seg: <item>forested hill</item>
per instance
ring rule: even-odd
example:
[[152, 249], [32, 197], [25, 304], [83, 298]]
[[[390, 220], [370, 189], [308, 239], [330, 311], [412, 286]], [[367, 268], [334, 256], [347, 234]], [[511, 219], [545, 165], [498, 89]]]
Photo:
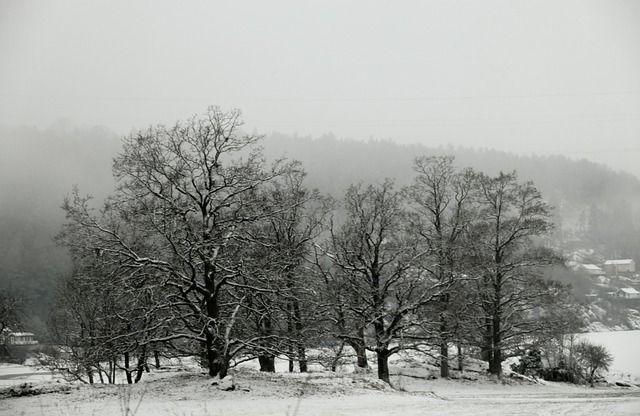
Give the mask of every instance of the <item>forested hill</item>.
[[477, 149], [446, 147], [429, 148], [421, 145], [399, 145], [389, 141], [376, 141], [362, 142], [338, 139], [328, 134], [318, 139], [295, 137], [275, 133], [268, 136], [265, 141], [266, 154], [271, 157], [282, 155], [301, 161], [309, 175], [309, 186], [334, 195], [340, 195], [349, 184], [361, 181], [379, 181], [386, 177], [395, 178], [398, 185], [408, 184], [413, 178], [412, 163], [415, 156], [448, 154], [455, 156], [458, 167], [470, 167], [490, 175], [516, 170], [520, 180], [531, 180], [553, 207], [559, 243], [568, 249], [579, 248], [593, 248], [605, 257], [620, 256], [640, 259], [640, 244], [635, 236], [640, 232], [640, 180], [632, 174], [614, 171], [609, 167], [584, 160], [572, 160], [562, 156], [523, 156], [482, 148]]
[[562, 156], [521, 156], [480, 147], [471, 149], [451, 146], [434, 148], [421, 145], [399, 145], [389, 140], [384, 141], [372, 140], [368, 142], [340, 139], [332, 135], [326, 135], [319, 138], [297, 137], [274, 133], [267, 137], [264, 143], [268, 156], [274, 157], [282, 154], [301, 161], [309, 174], [311, 183], [323, 190], [339, 192], [341, 188], [353, 182], [383, 179], [387, 177], [396, 178], [400, 186], [408, 183], [413, 176], [411, 165], [414, 158], [421, 155], [454, 155], [459, 167], [470, 167], [490, 175], [516, 170], [521, 180], [532, 180], [545, 196], [552, 199], [557, 192], [572, 205], [596, 204], [605, 207], [615, 206], [622, 195], [640, 200], [640, 180], [630, 173], [616, 172], [609, 167], [584, 160], [575, 161]]
[[[526, 157], [484, 149], [468, 149], [447, 147], [431, 148], [416, 145], [402, 146], [389, 141], [360, 142], [327, 136], [314, 139], [271, 134], [262, 142], [266, 155], [271, 158], [283, 155], [300, 161], [309, 173], [308, 185], [338, 198], [350, 183], [378, 181], [386, 177], [395, 178], [399, 186], [409, 183], [413, 175], [411, 167], [413, 158], [420, 155], [453, 154], [461, 168], [469, 166], [488, 174], [516, 170], [521, 180], [532, 180], [556, 209], [562, 237], [567, 246], [578, 245], [598, 248], [605, 256], [614, 250], [620, 256], [626, 256], [640, 260], [640, 244], [637, 240], [640, 200], [640, 180], [629, 174], [617, 173], [604, 166], [585, 161], [573, 161], [563, 157]], [[120, 149], [120, 138], [103, 128], [76, 128], [60, 124], [46, 130], [27, 128], [0, 128], [0, 287], [11, 286], [24, 292], [31, 301], [32, 310], [43, 316], [48, 309], [56, 278], [69, 266], [65, 254], [54, 246], [52, 240], [64, 219], [60, 207], [64, 195], [69, 194], [74, 185], [79, 185], [82, 194], [91, 194], [101, 199], [112, 191], [111, 160]]]
[[111, 160], [120, 146], [120, 138], [105, 128], [73, 128], [61, 123], [43, 131], [31, 127], [13, 128], [0, 128], [0, 290], [9, 287], [20, 293], [29, 300], [28, 310], [40, 317], [45, 316], [50, 308], [56, 277], [69, 268], [69, 261], [64, 251], [54, 245], [52, 238], [60, 229], [65, 216], [61, 208], [64, 195], [71, 193], [73, 185], [78, 185], [83, 192], [102, 198], [112, 191], [113, 184], [111, 173]]

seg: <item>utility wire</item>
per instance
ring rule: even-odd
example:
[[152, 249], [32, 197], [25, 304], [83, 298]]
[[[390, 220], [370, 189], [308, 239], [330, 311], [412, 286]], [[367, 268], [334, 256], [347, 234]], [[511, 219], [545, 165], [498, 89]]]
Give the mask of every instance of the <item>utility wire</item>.
[[225, 102], [234, 101], [257, 102], [378, 102], [392, 101], [394, 102], [466, 100], [503, 99], [526, 98], [545, 98], [568, 97], [601, 96], [628, 95], [640, 95], [640, 92], [632, 91], [615, 91], [611, 92], [595, 92], [573, 93], [543, 94], [488, 95], [474, 96], [444, 96], [422, 97], [348, 97], [326, 98], [319, 97], [309, 98], [255, 98], [243, 97], [227, 98], [183, 97], [164, 98], [160, 97], [126, 97], [104, 96], [80, 96], [46, 95], [0, 94], [4, 98], [20, 98], [54, 100], [82, 100], [105, 101], [124, 101], [191, 102]]

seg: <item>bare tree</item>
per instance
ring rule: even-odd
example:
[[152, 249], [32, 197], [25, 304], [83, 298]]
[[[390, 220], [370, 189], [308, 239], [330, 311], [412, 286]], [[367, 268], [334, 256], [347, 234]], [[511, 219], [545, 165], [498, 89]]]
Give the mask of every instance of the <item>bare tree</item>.
[[307, 271], [307, 262], [314, 240], [321, 233], [324, 220], [331, 207], [331, 202], [316, 191], [309, 191], [303, 184], [306, 174], [300, 170], [292, 170], [271, 183], [264, 190], [262, 203], [268, 212], [264, 219], [256, 223], [247, 234], [252, 244], [248, 250], [245, 263], [252, 271], [247, 273], [248, 285], [253, 289], [247, 292], [247, 309], [255, 325], [255, 330], [266, 335], [259, 356], [262, 371], [275, 371], [274, 360], [276, 354], [286, 354], [289, 358], [289, 370], [293, 372], [294, 362], [298, 361], [300, 372], [307, 372], [306, 344], [317, 336], [318, 328], [310, 323], [315, 321], [317, 300], [312, 288], [311, 276]]
[[586, 378], [592, 388], [594, 386], [594, 381], [596, 373], [601, 370], [607, 371], [613, 362], [613, 357], [604, 346], [592, 344], [587, 341], [581, 341], [573, 347], [574, 351], [573, 355], [579, 368], [583, 369], [586, 375]]
[[[258, 197], [260, 188], [289, 170], [291, 166], [279, 160], [268, 168], [257, 144], [259, 137], [241, 134], [240, 110], [225, 112], [211, 106], [203, 116], [196, 116], [170, 127], [159, 125], [125, 138], [122, 153], [114, 159], [113, 171], [118, 183], [117, 191], [103, 210], [119, 216], [118, 221], [109, 223], [93, 213], [83, 199], [68, 199], [64, 205], [69, 227], [79, 232], [61, 235], [61, 241], [68, 246], [109, 255], [118, 259], [121, 268], [161, 278], [165, 292], [162, 302], [171, 311], [175, 322], [182, 322], [169, 333], [155, 340], [159, 342], [183, 339], [192, 339], [202, 344], [210, 376], [225, 377], [231, 357], [246, 347], [247, 343], [234, 337], [234, 327], [243, 298], [237, 294], [242, 285], [243, 261], [241, 254], [247, 241], [242, 236], [248, 226], [266, 215]], [[70, 238], [82, 232], [83, 239]]]
[[462, 298], [457, 302], [453, 301], [461, 285], [454, 286], [455, 282], [467, 277], [470, 273], [465, 258], [466, 230], [471, 219], [471, 193], [475, 175], [471, 170], [460, 171], [455, 168], [453, 156], [417, 157], [414, 162], [414, 170], [417, 174], [412, 185], [405, 190], [408, 197], [411, 210], [410, 220], [411, 230], [417, 234], [417, 241], [425, 247], [426, 254], [422, 259], [420, 268], [441, 285], [441, 292], [430, 307], [430, 312], [438, 316], [426, 320], [437, 323], [437, 341], [440, 351], [440, 371], [442, 377], [449, 377], [449, 347], [454, 338], [455, 332], [460, 330], [464, 309], [467, 304]]
[[142, 378], [152, 348], [158, 348], [157, 343], [152, 345], [150, 341], [165, 334], [169, 328], [166, 311], [158, 307], [158, 301], [154, 298], [163, 294], [158, 279], [148, 275], [138, 275], [141, 269], [134, 269], [132, 274], [114, 265], [108, 255], [96, 255], [92, 253], [83, 258], [82, 251], [72, 250], [73, 272], [61, 278], [56, 291], [56, 304], [48, 327], [54, 343], [64, 347], [56, 358], [45, 364], [76, 379], [93, 383], [97, 373], [101, 381], [115, 382], [115, 369], [123, 370], [128, 383], [137, 382]]
[[107, 318], [108, 310], [112, 307], [111, 300], [102, 285], [93, 285], [100, 280], [90, 278], [99, 276], [86, 275], [84, 270], [76, 269], [71, 273], [64, 276], [59, 280], [56, 290], [56, 303], [52, 313], [48, 327], [50, 337], [55, 344], [63, 347], [50, 356], [42, 364], [46, 365], [53, 371], [59, 372], [68, 379], [92, 384], [97, 381], [113, 383], [114, 362], [117, 358], [115, 350], [109, 344], [100, 341], [114, 335], [113, 328], [114, 322]]
[[340, 342], [329, 366], [335, 371], [338, 363], [342, 356], [347, 345], [353, 349], [356, 357], [356, 366], [358, 371], [368, 372], [370, 368], [367, 356], [367, 345], [365, 337], [365, 330], [368, 325], [366, 317], [359, 313], [360, 309], [355, 306], [362, 302], [360, 293], [354, 290], [345, 290], [345, 287], [350, 287], [353, 275], [336, 261], [331, 254], [326, 254], [327, 247], [323, 248], [316, 246], [314, 251], [315, 257], [312, 262], [313, 266], [312, 271], [316, 277], [315, 285], [318, 295], [319, 311], [321, 318], [319, 323], [331, 339], [324, 342], [330, 344], [336, 339]]
[[365, 188], [361, 185], [350, 186], [343, 200], [346, 217], [343, 223], [331, 230], [330, 244], [325, 251], [342, 273], [335, 275], [342, 278], [339, 284], [346, 295], [342, 298], [345, 308], [356, 318], [354, 322], [362, 325], [359, 329], [366, 333], [370, 330], [372, 342], [366, 346], [377, 354], [378, 378], [390, 383], [388, 358], [402, 349], [402, 345], [396, 342], [404, 330], [408, 331], [416, 325], [411, 316], [431, 297], [431, 292], [426, 288], [424, 279], [412, 269], [421, 254], [405, 232], [406, 214], [401, 193], [395, 190], [392, 181], [388, 180], [382, 184]]
[[25, 305], [23, 299], [8, 289], [3, 289], [0, 293], [0, 334], [4, 333], [5, 330], [10, 329], [17, 329], [21, 325], [20, 312], [21, 308]]
[[0, 341], [5, 341], [0, 344], [0, 354], [10, 356], [12, 352], [7, 348], [6, 339], [6, 333], [11, 330], [18, 330], [22, 325], [21, 310], [24, 305], [23, 299], [15, 294], [14, 292], [8, 289], [3, 289], [0, 293]]
[[477, 281], [477, 301], [484, 312], [478, 324], [483, 330], [484, 336], [482, 344], [484, 358], [489, 362], [489, 372], [498, 375], [502, 374], [501, 364], [505, 356], [505, 350], [522, 342], [522, 337], [540, 331], [544, 325], [531, 314], [542, 299], [552, 299], [559, 286], [543, 280], [539, 267], [559, 263], [561, 259], [555, 252], [539, 244], [540, 238], [548, 234], [552, 228], [550, 217], [550, 208], [531, 182], [519, 183], [515, 173], [501, 173], [496, 177], [478, 176], [476, 198], [478, 206], [478, 216], [469, 232], [470, 252], [480, 277]]

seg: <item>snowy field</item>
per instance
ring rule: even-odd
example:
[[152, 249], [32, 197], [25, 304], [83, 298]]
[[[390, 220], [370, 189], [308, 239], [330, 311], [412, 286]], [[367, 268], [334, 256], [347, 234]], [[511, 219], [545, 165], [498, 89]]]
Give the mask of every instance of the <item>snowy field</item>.
[[[454, 379], [449, 380], [436, 378], [439, 369], [401, 356], [391, 358], [392, 388], [376, 379], [374, 374], [354, 374], [347, 369], [340, 373], [323, 372], [318, 367], [311, 374], [285, 373], [286, 363], [280, 362], [276, 374], [259, 373], [250, 363], [232, 371], [237, 387], [235, 391], [220, 391], [200, 368], [184, 363], [145, 375], [139, 385], [84, 385], [67, 383], [48, 372], [18, 365], [0, 365], [0, 389], [17, 388], [26, 382], [48, 393], [21, 397], [0, 396], [0, 415], [53, 416], [107, 415], [144, 416], [169, 415], [222, 415], [226, 416], [277, 415], [380, 415], [393, 416], [424, 415], [573, 415], [640, 415], [640, 388], [601, 386], [592, 388], [561, 383], [533, 382], [505, 377], [501, 380], [491, 378], [482, 371], [468, 371], [454, 374]], [[607, 377], [608, 381], [622, 380], [640, 384], [639, 372], [631, 364], [626, 366], [622, 363], [635, 363], [640, 339], [640, 330], [626, 333], [588, 334], [589, 340], [604, 344], [617, 356], [612, 371]]]
[[26, 382], [46, 382], [55, 380], [55, 378], [51, 372], [33, 367], [26, 366], [15, 364], [0, 363], [0, 388], [8, 386], [11, 386]]
[[240, 370], [235, 373], [237, 387], [235, 391], [224, 392], [211, 385], [211, 379], [200, 371], [160, 372], [151, 374], [144, 383], [136, 385], [69, 385], [53, 383], [71, 390], [33, 396], [0, 398], [0, 415], [135, 415], [144, 416], [167, 415], [222, 415], [226, 416], [271, 415], [385, 415], [389, 416], [430, 415], [640, 415], [640, 389], [604, 387], [594, 389], [563, 384], [534, 384], [507, 379], [500, 381], [480, 377], [476, 380], [430, 380], [422, 377], [419, 372], [393, 367], [395, 389], [386, 386], [369, 375], [314, 373], [309, 375], [291, 374], [266, 374], [248, 370]]
[[640, 329], [634, 331], [594, 332], [581, 335], [590, 342], [596, 344], [604, 345], [614, 357], [614, 361], [610, 369], [611, 376], [618, 376], [627, 378], [636, 379], [640, 384], [640, 361], [639, 357], [640, 349]]

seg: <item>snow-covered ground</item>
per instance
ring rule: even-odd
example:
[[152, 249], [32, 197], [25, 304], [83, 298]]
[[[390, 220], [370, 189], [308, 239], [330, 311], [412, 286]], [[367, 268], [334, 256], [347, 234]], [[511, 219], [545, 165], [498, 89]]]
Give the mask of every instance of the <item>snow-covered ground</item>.
[[243, 415], [377, 415], [396, 416], [419, 415], [603, 415], [640, 415], [640, 388], [600, 387], [594, 389], [558, 383], [535, 383], [505, 377], [501, 380], [491, 378], [482, 371], [473, 371], [473, 365], [465, 373], [454, 373], [455, 379], [440, 379], [435, 376], [439, 369], [407, 356], [398, 356], [391, 364], [393, 388], [376, 379], [374, 374], [335, 373], [316, 371], [306, 374], [280, 372], [275, 374], [261, 373], [248, 364], [232, 371], [237, 387], [235, 391], [221, 391], [201, 369], [187, 363], [147, 374], [138, 385], [91, 385], [70, 384], [45, 372], [22, 366], [0, 365], [0, 378], [5, 386], [11, 385], [14, 390], [29, 391], [19, 386], [27, 381], [46, 394], [19, 397], [0, 396], [0, 415], [62, 415], [66, 416], [97, 415], [155, 416], [160, 415]]
[[[148, 375], [146, 382], [135, 385], [75, 385], [66, 391], [23, 397], [11, 397], [0, 399], [0, 415], [132, 415], [145, 416], [168, 415], [243, 415], [377, 415], [396, 416], [419, 415], [602, 415], [640, 415], [640, 389], [604, 388], [593, 389], [563, 384], [533, 384], [507, 379], [500, 381], [481, 377], [476, 380], [463, 380], [424, 379], [415, 372], [406, 372], [401, 368], [393, 368], [395, 389], [386, 386], [371, 375], [339, 374], [320, 372], [307, 375], [295, 374], [266, 374], [247, 369], [235, 371], [237, 390], [225, 392], [211, 385], [211, 379], [200, 371], [159, 372]], [[61, 387], [66, 384], [53, 382]]]
[[[438, 369], [419, 358], [407, 353], [390, 358], [393, 388], [376, 379], [375, 374], [354, 374], [352, 366], [346, 365], [337, 373], [326, 372], [319, 366], [313, 366], [310, 374], [286, 373], [287, 363], [283, 359], [277, 362], [277, 374], [259, 373], [255, 362], [247, 362], [232, 371], [237, 387], [235, 391], [222, 391], [212, 384], [212, 380], [193, 362], [186, 361], [169, 363], [167, 368], [144, 375], [142, 382], [136, 385], [90, 385], [70, 384], [46, 371], [26, 366], [0, 364], [0, 393], [0, 415], [51, 416], [108, 415], [145, 416], [168, 415], [222, 415], [226, 416], [277, 415], [374, 415], [397, 416], [420, 415], [607, 415], [640, 415], [640, 388], [603, 386], [592, 388], [561, 383], [533, 382], [505, 377], [501, 381], [487, 376], [477, 361], [469, 361], [466, 372], [453, 374], [453, 379], [437, 378]], [[604, 343], [617, 358], [608, 379], [629, 381], [633, 384], [640, 384], [634, 366], [640, 333], [636, 332], [589, 335], [591, 342]], [[8, 388], [19, 390], [24, 383], [33, 384], [34, 388], [48, 393], [14, 398], [6, 393]]]
[[0, 388], [7, 386], [11, 386], [26, 382], [45, 382], [54, 380], [57, 378], [49, 371], [29, 366], [13, 364], [0, 363]]
[[594, 332], [579, 335], [581, 337], [587, 339], [589, 342], [605, 346], [613, 356], [614, 360], [609, 372], [611, 376], [630, 380], [640, 384], [640, 360], [638, 354], [640, 351], [640, 330], [632, 331]]

